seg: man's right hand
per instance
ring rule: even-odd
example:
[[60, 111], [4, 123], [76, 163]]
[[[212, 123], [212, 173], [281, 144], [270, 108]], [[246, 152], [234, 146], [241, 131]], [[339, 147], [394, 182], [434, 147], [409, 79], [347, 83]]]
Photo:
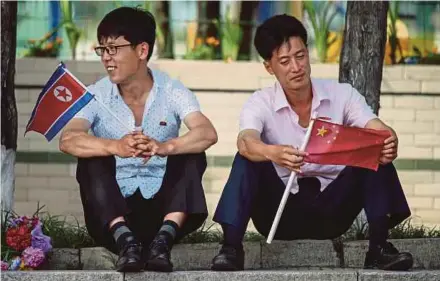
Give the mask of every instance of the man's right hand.
[[291, 171], [295, 171], [299, 173], [301, 172], [300, 168], [304, 163], [304, 157], [308, 154], [305, 152], [288, 145], [270, 145], [267, 157], [273, 162], [277, 164], [282, 167], [286, 168]]
[[134, 157], [137, 149], [137, 145], [141, 143], [148, 142], [145, 140], [140, 140], [135, 138], [135, 133], [131, 133], [126, 135], [122, 138], [118, 140], [115, 140], [115, 155], [116, 155], [122, 158]]

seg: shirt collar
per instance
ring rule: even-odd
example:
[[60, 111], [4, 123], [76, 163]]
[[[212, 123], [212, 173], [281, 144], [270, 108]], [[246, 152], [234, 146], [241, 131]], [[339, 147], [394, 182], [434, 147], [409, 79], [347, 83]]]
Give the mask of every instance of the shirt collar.
[[274, 106], [274, 111], [277, 111], [283, 108], [289, 107], [290, 106], [288, 102], [283, 89], [281, 85], [278, 81], [276, 81], [275, 86]]
[[[158, 92], [158, 88], [162, 87], [164, 83], [164, 78], [162, 74], [162, 72], [156, 70], [152, 70], [149, 68], [148, 67], [148, 71], [152, 76], [153, 80], [153, 84], [150, 94]], [[112, 95], [117, 97], [121, 95], [120, 94], [118, 86], [116, 83], [112, 83]]]
[[[312, 104], [312, 109], [316, 109], [323, 100], [328, 100], [329, 98], [327, 91], [321, 84], [320, 82], [314, 79], [311, 79], [312, 89], [313, 93]], [[281, 85], [278, 81], [276, 81], [275, 86], [274, 109], [274, 111], [277, 111], [283, 108], [290, 107], [283, 89]]]
[[329, 96], [327, 90], [320, 81], [315, 79], [311, 79], [312, 89], [313, 93], [312, 106], [312, 110], [316, 109], [321, 103], [324, 100], [329, 100]]

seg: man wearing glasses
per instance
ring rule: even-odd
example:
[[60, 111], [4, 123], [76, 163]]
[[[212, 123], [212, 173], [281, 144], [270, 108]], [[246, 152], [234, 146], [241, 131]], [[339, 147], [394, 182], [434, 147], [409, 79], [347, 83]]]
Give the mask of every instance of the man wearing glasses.
[[[170, 251], [174, 241], [199, 228], [207, 217], [207, 208], [201, 180], [207, 164], [204, 151], [217, 141], [217, 133], [210, 121], [202, 114], [196, 96], [179, 82], [169, 78], [165, 73], [149, 69], [147, 65], [153, 50], [155, 39], [155, 20], [149, 12], [123, 6], [107, 14], [98, 26], [97, 35], [100, 45], [95, 49], [109, 75], [89, 87], [90, 91], [112, 111], [113, 115], [102, 108], [98, 102], [92, 101], [69, 122], [61, 135], [60, 150], [78, 158], [77, 175], [87, 229], [97, 243], [120, 255], [115, 268], [120, 272], [147, 270], [171, 272]], [[182, 120], [190, 131], [179, 137], [179, 130]]]

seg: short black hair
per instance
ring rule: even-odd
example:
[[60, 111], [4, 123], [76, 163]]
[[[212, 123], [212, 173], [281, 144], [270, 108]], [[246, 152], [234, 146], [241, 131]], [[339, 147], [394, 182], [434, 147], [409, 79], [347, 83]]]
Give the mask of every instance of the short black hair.
[[303, 24], [295, 17], [284, 14], [280, 15], [277, 15], [270, 18], [265, 21], [257, 28], [254, 40], [254, 45], [261, 57], [266, 61], [271, 59], [273, 51], [278, 49], [292, 37], [300, 37], [307, 47], [307, 32]]
[[140, 8], [126, 7], [120, 7], [106, 14], [99, 24], [97, 30], [97, 36], [98, 42], [102, 42], [106, 38], [112, 37], [116, 38], [122, 36], [133, 45], [136, 45], [145, 42], [149, 44], [149, 52], [147, 57], [147, 61], [149, 60], [153, 52], [156, 36], [156, 23], [153, 15], [149, 12]]

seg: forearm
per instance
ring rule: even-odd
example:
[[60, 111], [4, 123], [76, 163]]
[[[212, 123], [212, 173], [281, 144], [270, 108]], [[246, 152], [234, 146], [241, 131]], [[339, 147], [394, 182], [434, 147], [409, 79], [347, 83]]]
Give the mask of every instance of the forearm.
[[61, 137], [60, 144], [60, 150], [65, 153], [81, 158], [86, 158], [91, 157], [116, 155], [115, 146], [115, 140], [100, 138], [94, 136], [84, 132], [67, 132]]
[[163, 143], [168, 147], [169, 155], [183, 154], [190, 153], [200, 153], [206, 150], [211, 146], [217, 142], [217, 134], [215, 130], [210, 126], [201, 126], [192, 129], [185, 134], [179, 137], [170, 140]]
[[378, 118], [376, 118], [367, 122], [367, 123], [365, 126], [365, 128], [379, 130], [387, 130], [395, 134], [395, 132], [392, 128], [388, 126], [382, 121]]
[[271, 145], [266, 145], [263, 141], [252, 138], [243, 137], [238, 140], [238, 149], [240, 154], [251, 161], [255, 162], [259, 162], [270, 161], [270, 153]]

